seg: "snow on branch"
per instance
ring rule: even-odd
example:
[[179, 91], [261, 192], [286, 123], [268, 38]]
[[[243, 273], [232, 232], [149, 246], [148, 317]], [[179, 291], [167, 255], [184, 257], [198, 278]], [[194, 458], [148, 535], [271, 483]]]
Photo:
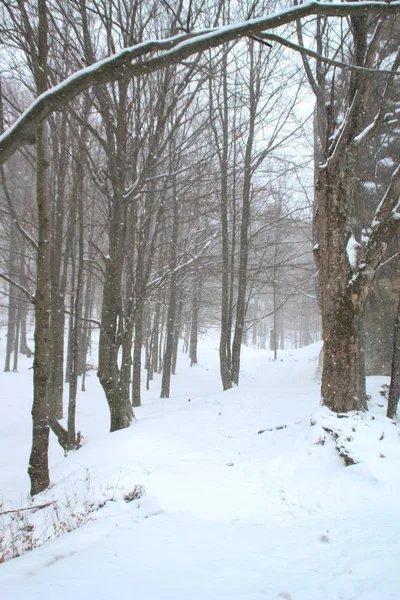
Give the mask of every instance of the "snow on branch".
[[35, 303], [35, 297], [23, 286], [13, 279], [0, 272], [0, 278], [4, 280], [16, 288], [24, 294], [27, 298], [30, 303], [33, 304]]
[[358, 272], [354, 274], [350, 282], [356, 301], [363, 303], [366, 297], [369, 283], [371, 282], [382, 263], [386, 253], [388, 246], [387, 240], [395, 233], [400, 224], [400, 219], [397, 218], [397, 211], [400, 199], [400, 163], [392, 174], [390, 183], [376, 211], [368, 240], [366, 244], [362, 262], [359, 267]]
[[[82, 92], [93, 86], [112, 82], [132, 75], [144, 75], [181, 62], [191, 56], [236, 40], [276, 28], [309, 16], [342, 17], [353, 15], [376, 14], [382, 16], [394, 16], [400, 14], [400, 1], [390, 3], [382, 2], [349, 2], [345, 3], [309, 2], [285, 9], [274, 14], [232, 25], [180, 34], [163, 40], [150, 40], [130, 47], [80, 70], [39, 96], [25, 111], [19, 118], [0, 138], [0, 163], [4, 163], [23, 143], [33, 143], [37, 126], [55, 111], [59, 110]], [[146, 58], [155, 53], [159, 55]]]
[[192, 255], [190, 259], [183, 263], [179, 265], [174, 269], [166, 269], [163, 274], [156, 278], [151, 281], [147, 284], [147, 288], [150, 289], [160, 285], [164, 283], [164, 281], [172, 275], [172, 273], [177, 273], [185, 269], [197, 261], [204, 253], [208, 249], [212, 242], [217, 236], [218, 232], [216, 232], [202, 247], [197, 253], [196, 255]]
[[377, 73], [395, 75], [400, 75], [400, 72], [392, 72], [392, 70], [384, 69], [377, 69], [359, 66], [332, 59], [304, 46], [304, 45], [297, 44], [278, 35], [274, 34], [270, 34], [260, 33], [259, 35], [260, 41], [265, 40], [274, 41], [307, 56], [309, 56], [323, 63], [338, 67], [341, 69], [369, 73]]

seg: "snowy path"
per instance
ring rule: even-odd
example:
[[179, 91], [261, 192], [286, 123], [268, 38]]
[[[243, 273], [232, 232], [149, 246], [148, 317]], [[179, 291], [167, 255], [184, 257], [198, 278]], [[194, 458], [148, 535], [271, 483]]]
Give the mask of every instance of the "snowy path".
[[[0, 566], [0, 598], [7, 600], [42, 600], [132, 598], [143, 600], [240, 600], [398, 600], [400, 596], [398, 511], [400, 444], [399, 429], [383, 416], [383, 408], [373, 404], [371, 413], [339, 424], [351, 429], [347, 444], [359, 463], [346, 469], [329, 434], [325, 434], [320, 423], [337, 423], [318, 406], [318, 387], [312, 379], [316, 364], [316, 346], [282, 354], [283, 361], [270, 362], [268, 353], [244, 348], [242, 386], [222, 394], [219, 389], [216, 343], [207, 339], [200, 345], [201, 366], [192, 370], [182, 362], [173, 383], [172, 399], [162, 401], [157, 398], [158, 382], [145, 397], [144, 406], [137, 411], [138, 421], [128, 430], [108, 435], [104, 422], [108, 414], [95, 377], [90, 378], [87, 393], [80, 398], [80, 426], [89, 443], [65, 459], [55, 446], [52, 451], [52, 479], [56, 484], [44, 497], [59, 499], [66, 486], [80, 490], [85, 484], [94, 497], [116, 489], [115, 499], [95, 514], [99, 519]], [[27, 489], [25, 454], [29, 449], [26, 433], [30, 418], [26, 417], [28, 374], [23, 374], [14, 389], [15, 419], [25, 419], [23, 427], [12, 426], [19, 449], [11, 467], [5, 458], [10, 437], [10, 389], [0, 392], [3, 430], [0, 445], [1, 496], [19, 501]], [[121, 496], [136, 484], [144, 485], [146, 497], [138, 502], [124, 503]], [[377, 378], [370, 382], [375, 393], [382, 381]]]

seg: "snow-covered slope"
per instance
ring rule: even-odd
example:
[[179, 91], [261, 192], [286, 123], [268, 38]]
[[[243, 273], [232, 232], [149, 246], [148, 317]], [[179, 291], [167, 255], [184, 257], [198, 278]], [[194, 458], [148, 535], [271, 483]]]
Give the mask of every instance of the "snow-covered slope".
[[[159, 400], [159, 380], [154, 381], [150, 392], [143, 392], [144, 406], [136, 411], [137, 421], [129, 429], [109, 435], [107, 407], [94, 372], [88, 380], [87, 390], [78, 400], [78, 427], [86, 438], [83, 448], [65, 457], [52, 439], [51, 462], [52, 489], [34, 499], [34, 505], [52, 503], [40, 511], [23, 511], [23, 523], [16, 518], [13, 527], [26, 527], [26, 545], [39, 545], [58, 528], [63, 532], [87, 521], [83, 526], [0, 566], [0, 598], [7, 600], [70, 600], [124, 598], [143, 600], [275, 600], [396, 600], [400, 599], [399, 551], [400, 445], [399, 428], [384, 416], [384, 400], [378, 393], [384, 378], [370, 378], [371, 411], [341, 419], [319, 406], [319, 389], [314, 379], [319, 343], [297, 351], [281, 352], [278, 362], [271, 361], [269, 352], [244, 347], [241, 386], [221, 394], [216, 339], [209, 336], [200, 342], [200, 366], [191, 369], [182, 353], [170, 400]], [[0, 498], [4, 510], [29, 506], [26, 469], [30, 440], [31, 371], [27, 360], [20, 374], [0, 374]], [[123, 499], [140, 486], [144, 487], [145, 495], [128, 503]]]

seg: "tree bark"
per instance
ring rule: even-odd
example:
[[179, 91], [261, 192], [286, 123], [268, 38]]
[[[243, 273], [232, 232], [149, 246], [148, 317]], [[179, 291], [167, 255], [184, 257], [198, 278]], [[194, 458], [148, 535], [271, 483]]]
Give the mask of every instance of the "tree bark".
[[252, 157], [255, 129], [255, 124], [258, 95], [256, 91], [259, 87], [259, 83], [256, 79], [253, 42], [249, 41], [249, 53], [250, 59], [248, 91], [249, 89], [249, 130], [246, 145], [244, 165], [244, 175], [242, 201], [242, 209], [240, 233], [239, 268], [235, 327], [232, 345], [232, 368], [231, 377], [232, 381], [235, 385], [239, 385], [241, 346], [244, 327], [244, 322], [246, 311], [247, 274], [249, 243], [249, 235], [251, 204]]
[[163, 363], [161, 390], [160, 398], [170, 398], [170, 385], [173, 354], [173, 348], [176, 312], [176, 303], [177, 287], [176, 282], [177, 274], [176, 276], [177, 247], [179, 227], [179, 204], [176, 191], [176, 185], [174, 181], [173, 190], [173, 218], [170, 261], [169, 266], [171, 274], [170, 279], [169, 297], [167, 318], [166, 331], [166, 342]]
[[[8, 373], [11, 369], [11, 356], [15, 349], [17, 317], [17, 291], [14, 285], [10, 282], [8, 285], [8, 291], [9, 295], [8, 304], [7, 335], [6, 354], [4, 371]], [[16, 234], [14, 221], [12, 220], [10, 224], [9, 250], [8, 269], [11, 278], [16, 275], [16, 260], [15, 256], [16, 244]]]
[[191, 315], [190, 338], [189, 349], [190, 367], [194, 366], [198, 364], [197, 348], [198, 344], [198, 335], [199, 313], [200, 306], [201, 288], [201, 277], [199, 274], [195, 281], [196, 288], [192, 297], [191, 310]]
[[[230, 345], [231, 327], [229, 315], [229, 238], [228, 215], [228, 146], [229, 142], [228, 135], [229, 131], [228, 124], [228, 116], [229, 112], [228, 99], [227, 66], [227, 57], [225, 53], [223, 60], [222, 67], [222, 82], [223, 102], [221, 110], [222, 128], [222, 136], [221, 145], [219, 153], [220, 169], [220, 207], [221, 229], [222, 261], [221, 309], [221, 324], [219, 350], [220, 372], [223, 390], [226, 391], [232, 387], [230, 353]], [[216, 143], [218, 143], [218, 136], [216, 136]]]
[[[31, 496], [44, 491], [50, 484], [48, 461], [49, 433], [48, 414], [48, 389], [50, 348], [49, 337], [51, 302], [50, 241], [51, 237], [47, 171], [48, 167], [47, 138], [47, 126], [43, 124], [36, 129], [36, 196], [38, 219], [37, 280], [35, 298], [35, 348], [33, 370], [33, 382], [32, 431], [32, 443], [28, 471], [31, 483]], [[38, 34], [37, 57], [37, 67], [35, 75], [36, 84], [38, 93], [42, 93], [47, 87], [46, 75], [48, 47], [47, 37], [48, 33], [47, 12], [46, 0], [38, 0]]]
[[352, 272], [347, 253], [349, 234], [346, 228], [347, 215], [346, 210], [351, 192], [349, 188], [351, 184], [346, 178], [351, 166], [339, 161], [332, 165], [320, 168], [316, 186], [317, 202], [317, 210], [315, 216], [315, 225], [318, 237], [318, 245], [315, 250], [319, 271], [321, 312], [322, 316], [322, 335], [324, 343], [324, 358], [321, 388], [322, 402], [335, 412], [343, 412], [366, 409], [366, 400], [360, 360], [359, 332], [360, 326], [360, 306], [359, 299], [348, 284], [352, 276]]
[[396, 414], [400, 393], [400, 295], [399, 297], [397, 305], [397, 310], [394, 329], [392, 361], [391, 374], [391, 378], [388, 397], [387, 416], [388, 418], [393, 419]]
[[177, 308], [177, 312], [175, 322], [175, 327], [173, 343], [173, 352], [171, 369], [171, 373], [175, 376], [176, 370], [179, 342], [181, 330], [181, 320], [183, 308], [183, 300], [181, 299], [178, 303]]
[[35, 296], [35, 349], [33, 370], [34, 393], [32, 411], [32, 444], [28, 472], [31, 482], [31, 496], [44, 491], [50, 483], [48, 463], [49, 429], [47, 409], [49, 366], [50, 353], [49, 336], [49, 319], [51, 303], [50, 262], [50, 223], [47, 193], [47, 179], [46, 172], [48, 165], [45, 148], [46, 142], [46, 126], [42, 125], [38, 127], [36, 139], [37, 157], [37, 186], [36, 190], [37, 200], [39, 232], [37, 263], [37, 284]]

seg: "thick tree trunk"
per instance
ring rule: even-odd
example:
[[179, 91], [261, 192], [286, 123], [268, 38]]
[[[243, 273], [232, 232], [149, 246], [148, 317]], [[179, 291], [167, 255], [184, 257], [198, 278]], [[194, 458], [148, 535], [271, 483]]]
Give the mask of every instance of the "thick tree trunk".
[[324, 358], [321, 387], [322, 402], [335, 412], [343, 412], [366, 409], [365, 388], [362, 373], [359, 341], [360, 325], [360, 300], [349, 285], [352, 273], [347, 253], [349, 234], [346, 229], [346, 208], [350, 192], [348, 188], [351, 184], [347, 178], [345, 166], [340, 161], [331, 166], [320, 168], [316, 189], [317, 195], [317, 209], [315, 217], [315, 225], [318, 238], [318, 246], [314, 249], [319, 270], [321, 312], [322, 316], [322, 332], [324, 344]]
[[122, 385], [120, 369], [118, 363], [118, 356], [121, 345], [121, 338], [123, 325], [122, 320], [123, 319], [121, 301], [122, 287], [121, 283], [123, 259], [123, 245], [120, 238], [123, 234], [121, 224], [123, 218], [120, 214], [111, 225], [110, 236], [109, 258], [106, 265], [106, 271], [104, 284], [99, 349], [99, 361], [98, 376], [106, 396], [110, 411], [110, 431], [112, 432], [129, 426], [133, 418], [133, 413], [129, 396], [129, 389], [127, 394], [126, 386]]

